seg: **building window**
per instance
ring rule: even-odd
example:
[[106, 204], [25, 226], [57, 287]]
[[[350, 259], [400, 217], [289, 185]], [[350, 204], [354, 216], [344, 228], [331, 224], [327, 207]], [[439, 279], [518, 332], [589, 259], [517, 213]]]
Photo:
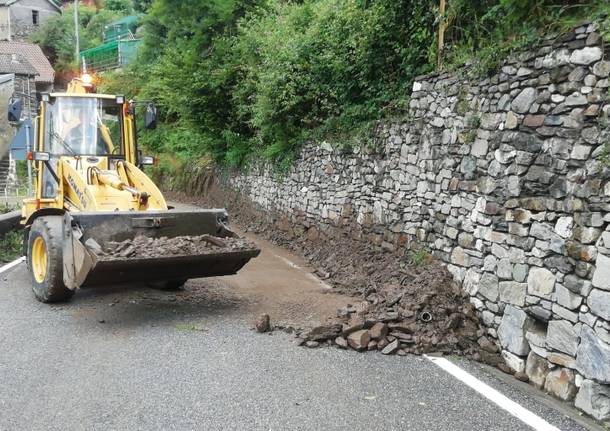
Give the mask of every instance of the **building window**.
[[39, 11], [35, 10], [33, 10], [32, 13], [32, 21], [33, 25], [38, 25], [39, 23]]

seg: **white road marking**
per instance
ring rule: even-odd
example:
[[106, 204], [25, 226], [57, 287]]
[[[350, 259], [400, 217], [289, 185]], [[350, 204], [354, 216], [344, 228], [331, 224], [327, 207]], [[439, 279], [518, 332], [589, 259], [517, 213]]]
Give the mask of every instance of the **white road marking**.
[[11, 269], [19, 264], [24, 261], [25, 261], [25, 257], [20, 257], [14, 261], [9, 263], [2, 267], [0, 267], [0, 273], [3, 273]]
[[282, 256], [272, 253], [274, 256], [285, 262], [289, 266], [302, 272], [309, 278], [321, 285], [323, 288], [328, 289], [332, 289], [332, 286], [329, 285], [322, 280], [317, 277], [313, 274], [305, 270], [297, 264]]
[[447, 359], [439, 357], [431, 357], [425, 355], [426, 358], [476, 391], [529, 426], [536, 430], [545, 431], [560, 431], [559, 429], [525, 408], [518, 404], [499, 392], [462, 369]]

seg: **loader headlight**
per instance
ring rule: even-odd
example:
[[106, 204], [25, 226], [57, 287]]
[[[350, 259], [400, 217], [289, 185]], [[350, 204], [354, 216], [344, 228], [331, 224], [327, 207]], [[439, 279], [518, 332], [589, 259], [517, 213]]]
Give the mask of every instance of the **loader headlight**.
[[125, 101], [125, 100], [124, 96], [120, 95], [121, 96], [116, 96], [116, 103], [122, 105]]
[[84, 84], [92, 84], [93, 80], [92, 76], [86, 73], [82, 75], [81, 79]]
[[150, 156], [142, 156], [140, 159], [141, 166], [142, 165], [153, 165], [155, 164], [155, 160], [154, 157]]

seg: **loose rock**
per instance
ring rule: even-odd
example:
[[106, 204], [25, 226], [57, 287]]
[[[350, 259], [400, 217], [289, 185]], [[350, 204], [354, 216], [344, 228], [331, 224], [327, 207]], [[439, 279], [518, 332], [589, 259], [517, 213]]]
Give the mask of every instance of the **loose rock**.
[[382, 354], [387, 355], [395, 353], [399, 348], [399, 342], [398, 340], [394, 340], [382, 349], [381, 352]]
[[267, 314], [261, 314], [256, 320], [254, 324], [255, 328], [257, 332], [262, 333], [266, 332], [270, 330], [270, 316]]
[[349, 346], [355, 350], [361, 351], [367, 348], [371, 338], [368, 330], [358, 330], [348, 335], [347, 340]]

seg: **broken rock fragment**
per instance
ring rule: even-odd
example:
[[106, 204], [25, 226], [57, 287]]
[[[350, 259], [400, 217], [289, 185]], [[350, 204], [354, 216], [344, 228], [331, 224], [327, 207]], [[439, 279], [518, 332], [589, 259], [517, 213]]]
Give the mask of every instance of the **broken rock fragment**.
[[257, 332], [262, 333], [269, 331], [270, 327], [270, 316], [267, 314], [261, 314], [256, 320], [254, 324], [255, 328]]
[[395, 353], [399, 348], [399, 341], [396, 339], [383, 348], [381, 351], [382, 354], [387, 355]]
[[350, 347], [357, 351], [361, 351], [367, 348], [371, 338], [368, 330], [358, 330], [348, 335], [347, 340]]
[[341, 332], [342, 326], [338, 324], [322, 325], [314, 328], [310, 330], [306, 337], [308, 340], [317, 341], [323, 341], [336, 338]]
[[373, 325], [369, 331], [370, 335], [373, 340], [379, 340], [385, 337], [388, 333], [388, 328], [387, 324], [380, 322], [378, 322]]
[[335, 338], [335, 344], [341, 348], [347, 348], [348, 346], [347, 340], [343, 337], [340, 336], [340, 337]]

